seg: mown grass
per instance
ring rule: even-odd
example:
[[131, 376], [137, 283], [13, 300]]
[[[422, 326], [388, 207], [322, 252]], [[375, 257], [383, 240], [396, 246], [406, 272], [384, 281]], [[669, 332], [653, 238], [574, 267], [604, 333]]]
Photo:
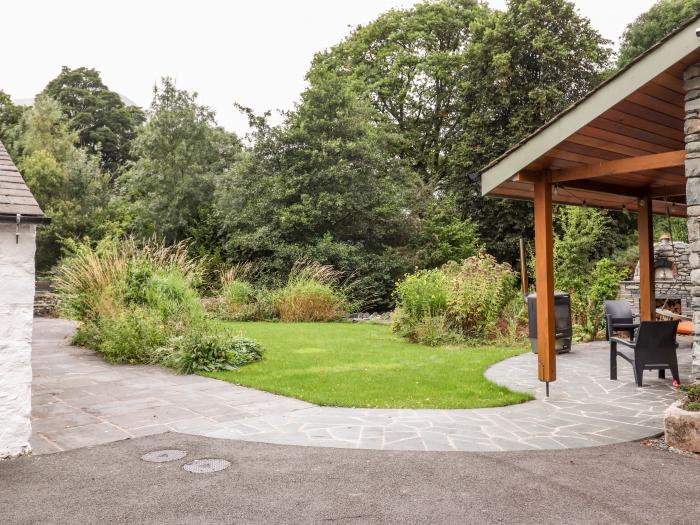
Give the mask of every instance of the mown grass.
[[376, 324], [318, 323], [226, 322], [227, 327], [256, 340], [266, 348], [263, 360], [232, 371], [206, 373], [211, 377], [328, 406], [388, 408], [471, 408], [500, 406], [518, 403], [533, 399], [530, 395], [511, 391], [487, 380], [482, 374], [492, 364], [525, 351], [525, 347], [430, 347], [407, 342], [392, 333], [390, 327]]

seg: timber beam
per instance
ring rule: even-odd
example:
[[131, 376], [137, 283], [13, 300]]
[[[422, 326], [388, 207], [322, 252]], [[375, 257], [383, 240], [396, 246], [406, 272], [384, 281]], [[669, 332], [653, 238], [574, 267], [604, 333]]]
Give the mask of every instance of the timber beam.
[[686, 152], [682, 150], [674, 151], [600, 162], [571, 168], [544, 171], [535, 173], [526, 171], [518, 173], [513, 180], [534, 183], [536, 179], [545, 176], [551, 184], [555, 184], [584, 179], [589, 179], [613, 175], [675, 167], [684, 165]]

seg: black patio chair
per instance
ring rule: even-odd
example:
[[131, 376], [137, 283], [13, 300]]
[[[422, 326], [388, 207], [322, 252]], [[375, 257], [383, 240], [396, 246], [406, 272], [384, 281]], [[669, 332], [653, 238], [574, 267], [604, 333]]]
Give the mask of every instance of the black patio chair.
[[606, 330], [606, 339], [609, 340], [614, 334], [614, 332], [624, 332], [629, 334], [630, 341], [634, 340], [635, 331], [639, 327], [639, 323], [635, 323], [635, 317], [632, 312], [629, 302], [624, 300], [607, 300], [603, 302], [605, 306]]
[[[659, 378], [665, 378], [665, 369], [670, 369], [674, 380], [680, 383], [676, 350], [678, 346], [676, 340], [678, 320], [672, 321], [643, 321], [640, 325], [638, 332], [634, 341], [630, 341], [616, 337], [610, 337], [610, 380], [617, 380], [617, 359], [618, 355], [629, 362], [633, 367], [636, 385], [642, 387], [643, 370], [658, 370]], [[618, 349], [618, 344], [627, 348], [623, 350]]]

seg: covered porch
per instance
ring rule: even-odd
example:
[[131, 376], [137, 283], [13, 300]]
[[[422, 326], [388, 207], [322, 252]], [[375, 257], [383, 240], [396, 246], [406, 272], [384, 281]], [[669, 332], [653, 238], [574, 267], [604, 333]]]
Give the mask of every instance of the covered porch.
[[537, 307], [538, 379], [548, 383], [557, 379], [555, 333], [552, 204], [588, 206], [636, 213], [639, 238], [639, 310], [641, 320], [655, 320], [654, 252], [653, 214], [688, 218], [694, 339], [692, 376], [697, 377], [700, 341], [700, 30], [698, 16], [680, 28], [607, 81], [486, 167], [481, 173], [482, 195], [529, 200], [534, 203]]

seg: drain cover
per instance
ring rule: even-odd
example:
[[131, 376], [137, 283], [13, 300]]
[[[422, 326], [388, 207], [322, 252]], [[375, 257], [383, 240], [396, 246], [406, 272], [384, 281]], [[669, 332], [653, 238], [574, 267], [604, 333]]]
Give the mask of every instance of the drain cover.
[[181, 459], [185, 457], [187, 453], [181, 450], [159, 450], [157, 451], [153, 451], [143, 455], [141, 459], [148, 462], [164, 462], [173, 461]]
[[194, 473], [210, 473], [223, 470], [229, 467], [231, 463], [223, 459], [196, 459], [184, 465], [183, 468], [187, 471]]

